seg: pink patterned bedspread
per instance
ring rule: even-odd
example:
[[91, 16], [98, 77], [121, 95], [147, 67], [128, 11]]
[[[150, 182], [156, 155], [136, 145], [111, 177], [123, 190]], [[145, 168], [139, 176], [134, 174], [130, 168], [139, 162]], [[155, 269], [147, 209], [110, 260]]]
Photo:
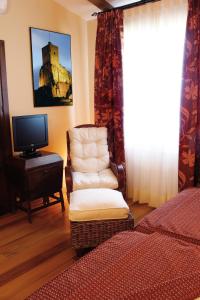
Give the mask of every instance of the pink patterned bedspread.
[[136, 230], [142, 232], [158, 232], [171, 235], [193, 243], [200, 244], [200, 188], [191, 188], [183, 191], [163, 205], [159, 208], [155, 210], [141, 220], [136, 227]]
[[131, 299], [135, 300], [139, 299], [144, 300], [188, 300], [196, 298], [200, 295], [200, 246], [198, 245], [164, 235], [157, 232], [150, 234], [144, 234], [140, 232], [123, 232], [118, 234], [78, 261], [69, 268], [47, 283], [28, 298], [30, 300], [46, 300], [51, 299], [59, 300], [66, 299], [77, 300], [81, 299], [88, 300], [114, 300]]

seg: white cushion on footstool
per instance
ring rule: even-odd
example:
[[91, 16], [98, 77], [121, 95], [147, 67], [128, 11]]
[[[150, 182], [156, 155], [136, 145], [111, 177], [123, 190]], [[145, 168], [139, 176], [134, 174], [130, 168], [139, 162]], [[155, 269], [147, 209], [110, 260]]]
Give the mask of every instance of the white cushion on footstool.
[[69, 219], [72, 221], [84, 221], [114, 219], [123, 219], [128, 218], [129, 208], [127, 204], [123, 198], [122, 193], [118, 191], [110, 189], [105, 189], [91, 189], [79, 190], [72, 192], [70, 196], [69, 215]]

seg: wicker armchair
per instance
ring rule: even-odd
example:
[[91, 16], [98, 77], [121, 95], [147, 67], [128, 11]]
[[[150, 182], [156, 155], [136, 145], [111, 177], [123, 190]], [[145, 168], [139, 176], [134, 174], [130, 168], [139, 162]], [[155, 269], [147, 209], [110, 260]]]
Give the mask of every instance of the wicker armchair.
[[[76, 190], [88, 188], [108, 188], [115, 189], [121, 192], [126, 200], [126, 190], [125, 169], [122, 164], [118, 165], [112, 161], [112, 154], [110, 151], [108, 143], [107, 129], [104, 127], [99, 127], [95, 125], [91, 124], [87, 124], [78, 126], [71, 130], [67, 132], [67, 165], [65, 168], [65, 175], [67, 191], [67, 197], [69, 202], [70, 198], [70, 193]], [[91, 147], [85, 155], [85, 156], [75, 162], [72, 160], [75, 160], [76, 152], [75, 146], [80, 147], [81, 141], [83, 139], [83, 147], [88, 143], [95, 144], [93, 158], [88, 156], [89, 152], [90, 154], [92, 149]], [[97, 134], [95, 131], [97, 128], [104, 131], [100, 133], [100, 136], [103, 135], [102, 141], [105, 133], [107, 140], [107, 146], [105, 143], [104, 145], [100, 144], [100, 149], [96, 150], [96, 145], [99, 141], [95, 141], [95, 137]], [[101, 167], [97, 161], [96, 156], [98, 151], [103, 151], [102, 155], [106, 154], [105, 155], [102, 160], [104, 161], [99, 163], [105, 166], [105, 170], [100, 170]], [[94, 135], [94, 140], [90, 139], [89, 135], [90, 133]], [[91, 165], [95, 162], [97, 166], [97, 170], [95, 171], [95, 167]], [[81, 155], [88, 150], [85, 147], [82, 152]], [[79, 166], [83, 161], [85, 165], [82, 167]], [[89, 178], [92, 176], [91, 182], [89, 182]], [[76, 139], [79, 139], [78, 143], [76, 143]], [[106, 155], [108, 155], [108, 161], [107, 161]], [[95, 177], [94, 173], [96, 173], [96, 177]], [[90, 165], [88, 168], [88, 163]]]
[[125, 171], [123, 165], [118, 165], [111, 161], [111, 154], [109, 151], [107, 127], [98, 127], [94, 125], [88, 124], [75, 127], [67, 133], [67, 148], [68, 152], [67, 161], [67, 165], [65, 169], [67, 193], [68, 201], [70, 202], [69, 211], [69, 216], [71, 227], [71, 235], [72, 245], [76, 250], [78, 255], [83, 251], [81, 250], [95, 247], [118, 232], [126, 230], [132, 230], [134, 226], [134, 221], [127, 204], [124, 200], [126, 188], [125, 181]]

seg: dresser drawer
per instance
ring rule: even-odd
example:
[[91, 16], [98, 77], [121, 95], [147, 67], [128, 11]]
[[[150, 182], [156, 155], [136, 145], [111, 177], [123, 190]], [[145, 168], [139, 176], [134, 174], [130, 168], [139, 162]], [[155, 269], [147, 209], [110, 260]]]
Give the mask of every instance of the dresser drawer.
[[41, 197], [48, 194], [49, 195], [60, 190], [62, 188], [63, 168], [63, 163], [61, 162], [50, 166], [46, 166], [42, 168], [40, 168], [36, 170], [29, 171], [27, 175], [27, 190], [29, 191], [29, 195], [32, 199], [36, 198]]

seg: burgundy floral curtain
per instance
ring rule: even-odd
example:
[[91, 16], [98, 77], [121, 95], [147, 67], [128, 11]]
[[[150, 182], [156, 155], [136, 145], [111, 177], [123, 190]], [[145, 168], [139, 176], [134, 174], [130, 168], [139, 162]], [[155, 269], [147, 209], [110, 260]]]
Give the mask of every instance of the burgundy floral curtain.
[[111, 151], [114, 162], [120, 163], [125, 161], [124, 148], [123, 121], [123, 89], [122, 66], [122, 45], [123, 23], [123, 10], [113, 10], [98, 15], [98, 20], [96, 44], [95, 69], [95, 123], [100, 126], [106, 126], [108, 129], [108, 133], [110, 141]]
[[199, 100], [200, 92], [200, 0], [188, 0], [189, 8], [186, 33], [185, 52], [183, 75], [181, 111], [180, 137], [179, 160], [179, 190], [181, 190], [200, 183], [200, 98]]

